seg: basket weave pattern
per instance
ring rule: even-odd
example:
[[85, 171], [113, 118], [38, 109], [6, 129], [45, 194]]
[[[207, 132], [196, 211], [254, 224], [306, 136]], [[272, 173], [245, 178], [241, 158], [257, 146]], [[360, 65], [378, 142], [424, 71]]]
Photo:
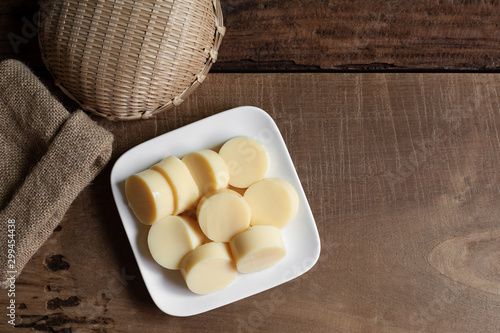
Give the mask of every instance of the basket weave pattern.
[[124, 0], [43, 0], [39, 25], [39, 40], [43, 60], [60, 88], [85, 110], [112, 120], [124, 120], [147, 119], [157, 113], [179, 104], [203, 82], [211, 66], [216, 60], [221, 41], [225, 31], [219, 0], [148, 0], [144, 1]]

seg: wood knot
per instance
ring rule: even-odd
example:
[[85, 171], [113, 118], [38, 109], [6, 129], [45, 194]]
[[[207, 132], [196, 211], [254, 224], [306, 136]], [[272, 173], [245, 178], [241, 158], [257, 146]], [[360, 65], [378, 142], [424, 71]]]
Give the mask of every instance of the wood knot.
[[63, 260], [64, 256], [62, 255], [53, 255], [49, 257], [46, 257], [44, 263], [46, 267], [53, 271], [66, 270], [68, 270], [70, 266], [69, 263]]
[[474, 233], [460, 237], [449, 239], [439, 244], [428, 254], [428, 263], [441, 273], [458, 282], [474, 288], [495, 294], [500, 295], [500, 268], [499, 264], [500, 260], [500, 230], [491, 230], [486, 232]]
[[79, 305], [81, 301], [77, 296], [71, 296], [64, 300], [58, 297], [51, 299], [50, 299], [46, 301], [46, 308], [49, 310], [54, 310], [59, 308], [68, 307], [75, 307]]

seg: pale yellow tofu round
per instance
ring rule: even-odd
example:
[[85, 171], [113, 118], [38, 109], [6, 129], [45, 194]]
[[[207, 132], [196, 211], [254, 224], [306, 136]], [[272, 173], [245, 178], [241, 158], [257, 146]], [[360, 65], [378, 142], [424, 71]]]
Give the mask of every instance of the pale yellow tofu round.
[[251, 214], [250, 208], [242, 196], [236, 192], [228, 189], [220, 190], [208, 193], [201, 199], [197, 207], [197, 218], [201, 229], [208, 238], [217, 242], [229, 242], [234, 236], [247, 228], [250, 224]]
[[211, 242], [202, 245], [198, 247], [185, 256], [181, 263], [181, 273], [184, 278], [189, 289], [196, 294], [209, 294], [222, 289], [229, 285], [237, 277], [237, 271], [231, 256], [228, 245], [224, 243]]
[[168, 156], [160, 162], [153, 166], [152, 169], [161, 173], [166, 178], [172, 189], [174, 194], [174, 214], [179, 214], [193, 207], [197, 202], [199, 198], [199, 190], [188, 168], [180, 159], [175, 156]]
[[129, 177], [125, 183], [125, 189], [127, 200], [131, 209], [142, 224], [150, 225], [165, 216], [170, 215], [174, 212], [174, 199], [172, 190], [166, 179], [161, 174], [156, 171], [148, 169]]
[[286, 254], [286, 250], [280, 230], [273, 226], [259, 225], [261, 226], [254, 226], [234, 237], [230, 242], [230, 248], [235, 261], [238, 271], [242, 273], [250, 273], [260, 271], [270, 267], [281, 261]]
[[245, 188], [264, 178], [267, 172], [269, 163], [269, 157], [265, 148], [257, 141], [249, 137], [245, 137], [236, 137], [229, 140], [221, 147], [219, 153], [227, 164], [230, 176], [229, 183], [232, 186], [240, 188]]
[[294, 187], [284, 180], [277, 178], [268, 178], [260, 181], [249, 187], [245, 192], [244, 197], [251, 209], [252, 214], [251, 225], [271, 225], [280, 228], [284, 227], [287, 223], [295, 217], [298, 209], [298, 197]]
[[191, 153], [183, 157], [182, 161], [188, 168], [199, 190], [200, 196], [212, 191], [224, 188], [227, 188], [229, 179], [229, 172], [226, 164], [220, 155], [212, 150], [207, 149]]
[[196, 220], [183, 216], [177, 216], [171, 215], [163, 218], [153, 224], [149, 230], [147, 242], [151, 255], [156, 262], [163, 267], [174, 270], [179, 269], [181, 261], [188, 253], [200, 245], [209, 241], [201, 231]]

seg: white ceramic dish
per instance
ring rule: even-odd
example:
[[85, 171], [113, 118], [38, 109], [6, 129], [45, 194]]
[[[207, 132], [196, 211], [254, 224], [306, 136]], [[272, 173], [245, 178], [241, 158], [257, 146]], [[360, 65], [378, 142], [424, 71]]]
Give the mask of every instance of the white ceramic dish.
[[[269, 115], [259, 108], [245, 106], [222, 112], [149, 140], [129, 150], [118, 159], [111, 172], [111, 186], [116, 205], [146, 286], [155, 304], [165, 313], [176, 316], [190, 316], [214, 309], [277, 286], [298, 277], [314, 266], [320, 255], [320, 240], [315, 222], [289, 153], [277, 126]], [[239, 274], [234, 282], [223, 290], [207, 295], [197, 295], [188, 290], [179, 271], [171, 271], [163, 268], [154, 262], [149, 252], [146, 239], [149, 227], [142, 224], [136, 219], [127, 204], [124, 189], [124, 181], [131, 175], [147, 168], [169, 155], [183, 156], [190, 152], [203, 149], [217, 147], [234, 136], [247, 136], [255, 138], [265, 146], [270, 155], [270, 165], [267, 177], [277, 177], [285, 179], [295, 187], [299, 197], [299, 208], [296, 218], [283, 228], [282, 232], [287, 251], [285, 258], [275, 266], [259, 272], [248, 274]]]

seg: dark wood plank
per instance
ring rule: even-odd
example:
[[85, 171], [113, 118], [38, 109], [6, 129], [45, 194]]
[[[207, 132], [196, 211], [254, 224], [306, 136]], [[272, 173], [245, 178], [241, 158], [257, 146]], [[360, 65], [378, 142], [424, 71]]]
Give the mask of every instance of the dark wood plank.
[[[386, 71], [395, 70], [460, 70], [491, 71], [500, 69], [500, 24], [497, 14], [500, 10], [500, 2], [496, 0], [388, 1], [371, 0], [367, 1], [304, 1], [300, 0], [261, 2], [253, 0], [230, 0], [221, 2], [227, 29], [214, 71], [235, 72], [277, 71], [364, 70]], [[30, 32], [36, 23], [33, 17], [39, 8], [36, 0], [5, 0], [0, 3], [0, 59], [16, 57], [32, 66], [41, 66], [37, 38]]]
[[[152, 120], [124, 123], [114, 123], [94, 118], [115, 134], [113, 162], [81, 194], [73, 204], [58, 229], [27, 265], [16, 284], [17, 316], [22, 320], [15, 332], [60, 331], [71, 328], [72, 332], [188, 332], [216, 330], [228, 332], [497, 332], [500, 325], [500, 283], [498, 278], [500, 174], [500, 77], [496, 75], [456, 74], [213, 74], [182, 105]], [[282, 132], [314, 213], [322, 242], [321, 258], [313, 269], [298, 279], [252, 297], [198, 316], [183, 318], [170, 317], [157, 309], [147, 293], [113, 202], [109, 182], [110, 168], [117, 157], [138, 143], [220, 111], [242, 105], [255, 105], [269, 112]], [[0, 328], [7, 327], [3, 319]]]
[[380, 1], [376, 0], [364, 1], [275, 1], [264, 3], [253, 1], [232, 0], [222, 2], [228, 31], [224, 41], [216, 69], [269, 70], [312, 70], [317, 69], [360, 70], [428, 69], [453, 70], [474, 69], [472, 70], [499, 69], [500, 52], [497, 47], [500, 41], [499, 24], [496, 14], [500, 8], [499, 1]]

